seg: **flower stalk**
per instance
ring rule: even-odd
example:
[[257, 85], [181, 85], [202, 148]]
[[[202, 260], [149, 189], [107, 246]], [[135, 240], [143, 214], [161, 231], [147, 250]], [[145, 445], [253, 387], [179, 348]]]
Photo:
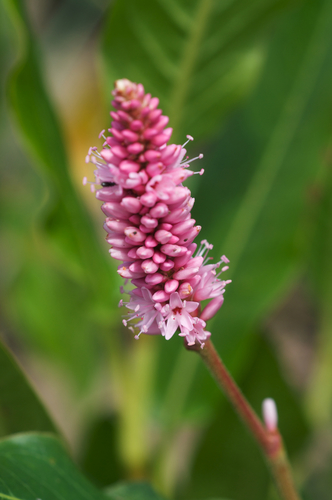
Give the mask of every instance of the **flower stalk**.
[[267, 420], [265, 427], [244, 396], [219, 356], [211, 340], [207, 340], [203, 349], [199, 344], [192, 346], [186, 345], [186, 349], [198, 352], [205, 364], [228, 399], [242, 420], [257, 442], [270, 468], [280, 495], [283, 500], [301, 500], [295, 488], [290, 467], [282, 438], [276, 425], [272, 427]]

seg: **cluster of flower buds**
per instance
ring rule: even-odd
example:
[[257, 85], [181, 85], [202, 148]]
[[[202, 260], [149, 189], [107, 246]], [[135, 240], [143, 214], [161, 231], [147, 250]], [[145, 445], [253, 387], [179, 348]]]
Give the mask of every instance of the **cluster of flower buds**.
[[[162, 334], [168, 340], [179, 329], [179, 335], [185, 337], [190, 346], [197, 341], [203, 346], [210, 333], [205, 330], [207, 320], [211, 318], [222, 305], [225, 286], [229, 281], [219, 280], [220, 273], [227, 270], [228, 259], [223, 255], [217, 264], [209, 264], [208, 251], [213, 247], [203, 240], [198, 250], [194, 241], [201, 229], [190, 216], [194, 202], [189, 189], [181, 184], [195, 172], [188, 169], [191, 160], [184, 159], [186, 152], [184, 146], [193, 138], [187, 135], [188, 141], [183, 145], [167, 145], [173, 130], [167, 127], [168, 117], [162, 115], [162, 110], [158, 108], [159, 100], [146, 93], [142, 85], [123, 79], [115, 82], [112, 105], [117, 110], [110, 113], [113, 120], [110, 135], [106, 137], [104, 129], [100, 135], [105, 141], [100, 152], [95, 148], [90, 148], [86, 161], [90, 161], [96, 166], [95, 181], [90, 183], [93, 192], [96, 184], [102, 187], [96, 191], [96, 198], [103, 201], [102, 210], [107, 217], [104, 226], [108, 234], [106, 240], [111, 246], [110, 253], [112, 257], [122, 262], [117, 272], [136, 287], [127, 292], [131, 299], [126, 303], [120, 300], [120, 305], [125, 305], [131, 311], [123, 322], [134, 321], [133, 326], [140, 329], [136, 339], [141, 333], [152, 334]], [[202, 311], [200, 302], [212, 298]], [[88, 182], [84, 177], [83, 184]]]

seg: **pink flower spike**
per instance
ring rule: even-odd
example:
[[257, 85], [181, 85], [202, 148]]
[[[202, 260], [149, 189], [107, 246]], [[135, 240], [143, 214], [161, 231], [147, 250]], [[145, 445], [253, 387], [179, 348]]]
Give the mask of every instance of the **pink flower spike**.
[[[197, 246], [193, 241], [201, 229], [190, 215], [195, 201], [188, 188], [182, 184], [193, 173], [202, 174], [205, 169], [195, 172], [187, 167], [193, 162], [204, 155], [189, 159], [185, 147], [193, 139], [189, 134], [185, 145], [167, 144], [171, 137], [172, 128], [168, 127], [169, 118], [158, 108], [159, 100], [145, 92], [143, 85], [124, 79], [115, 81], [112, 104], [116, 110], [110, 113], [113, 123], [100, 133], [103, 143], [100, 151], [95, 147], [89, 149], [86, 161], [94, 165], [95, 182], [89, 182], [85, 177], [82, 184], [90, 184], [92, 192], [97, 187], [96, 197], [103, 202], [102, 210], [107, 217], [103, 227], [108, 233], [106, 239], [111, 246], [110, 255], [119, 262], [118, 273], [135, 288], [127, 292], [121, 286], [121, 293], [128, 293], [130, 297], [129, 303], [124, 303], [129, 313], [124, 321], [127, 325], [134, 321], [134, 327], [139, 328], [138, 339], [141, 334], [163, 334], [167, 340], [178, 330], [190, 345], [199, 342], [202, 348], [211, 334], [205, 330], [205, 321], [213, 316], [221, 306], [226, 285], [230, 282], [219, 279], [220, 274], [228, 268], [228, 260], [224, 255], [217, 264], [209, 264], [208, 252], [213, 247], [204, 240], [194, 256]], [[211, 301], [201, 313], [201, 318], [197, 317], [200, 302], [207, 299]], [[127, 326], [133, 333], [134, 328]]]
[[269, 432], [275, 432], [277, 429], [278, 420], [278, 416], [277, 409], [275, 401], [271, 398], [267, 398], [263, 400], [262, 407], [263, 420], [264, 420], [266, 427]]

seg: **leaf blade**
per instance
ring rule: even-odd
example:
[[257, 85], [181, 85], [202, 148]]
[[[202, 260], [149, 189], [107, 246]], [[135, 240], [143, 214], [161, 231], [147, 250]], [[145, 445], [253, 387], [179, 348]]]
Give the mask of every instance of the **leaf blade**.
[[0, 441], [0, 469], [1, 473], [0, 496], [11, 495], [23, 500], [34, 500], [38, 498], [47, 498], [51, 500], [84, 500], [100, 500], [106, 497], [84, 478], [67, 456], [63, 446], [58, 439], [51, 435], [25, 434], [20, 434]]
[[0, 436], [4, 436], [13, 433], [29, 431], [44, 431], [57, 432], [56, 428], [23, 373], [8, 350], [0, 343]]
[[[180, 1], [166, 2], [162, 0], [154, 3], [132, 0], [125, 3], [117, 2], [110, 12], [105, 24], [102, 46], [102, 52], [106, 74], [107, 83], [110, 87], [115, 79], [126, 77], [134, 81], [140, 81], [152, 92], [159, 97], [166, 112], [170, 117], [177, 141], [185, 122], [187, 131], [200, 138], [214, 130], [230, 106], [229, 92], [236, 103], [247, 93], [256, 77], [260, 61], [256, 60], [255, 64], [243, 65], [253, 47], [258, 45], [259, 33], [277, 11], [284, 9], [291, 1], [273, 0], [267, 3], [259, 1], [249, 5], [240, 0], [224, 4], [220, 4], [211, 0], [200, 0], [190, 4]], [[197, 120], [194, 103], [199, 95], [204, 102], [204, 96], [210, 96], [210, 86], [215, 89], [215, 106], [218, 112], [214, 114], [207, 104], [202, 105], [204, 120]], [[230, 70], [217, 63], [220, 56], [229, 58], [236, 78], [230, 83], [228, 77]], [[246, 73], [235, 70], [241, 66], [246, 69]]]

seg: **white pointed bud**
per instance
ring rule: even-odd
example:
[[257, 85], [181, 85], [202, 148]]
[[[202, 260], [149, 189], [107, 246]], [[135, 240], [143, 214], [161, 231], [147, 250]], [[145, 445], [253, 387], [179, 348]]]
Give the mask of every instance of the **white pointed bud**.
[[271, 398], [267, 398], [263, 400], [262, 407], [262, 411], [264, 422], [268, 431], [273, 432], [277, 429], [278, 420], [278, 416], [277, 409], [275, 401]]

